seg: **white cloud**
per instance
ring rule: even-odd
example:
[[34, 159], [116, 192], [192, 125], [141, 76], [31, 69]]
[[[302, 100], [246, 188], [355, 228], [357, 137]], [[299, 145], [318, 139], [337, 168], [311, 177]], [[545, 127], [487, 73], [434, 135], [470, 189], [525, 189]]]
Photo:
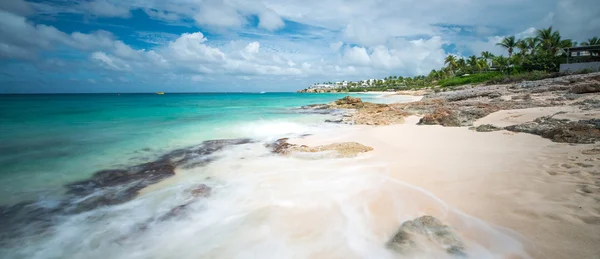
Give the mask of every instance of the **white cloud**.
[[3, 0], [1, 1], [0, 2], [0, 10], [3, 10], [12, 13], [25, 16], [32, 14], [34, 10], [31, 7], [29, 3], [23, 0]]
[[345, 49], [344, 52], [344, 61], [352, 65], [367, 65], [371, 62], [369, 55], [366, 50], [365, 48], [361, 47], [353, 46], [355, 47], [350, 47]]
[[194, 17], [194, 19], [198, 25], [205, 26], [210, 26], [218, 28], [238, 28], [245, 24], [246, 22], [245, 18], [232, 6], [222, 1], [216, 0], [210, 0], [202, 2], [199, 6], [199, 11]]
[[279, 17], [276, 13], [269, 9], [264, 10], [259, 16], [259, 22], [258, 27], [263, 28], [271, 31], [279, 29], [283, 27], [284, 27], [284, 23], [280, 16]]
[[91, 54], [91, 59], [95, 61], [98, 61], [100, 65], [108, 69], [119, 71], [123, 71], [130, 70], [130, 65], [126, 63], [122, 60], [118, 58], [110, 56], [103, 52], [95, 52]]

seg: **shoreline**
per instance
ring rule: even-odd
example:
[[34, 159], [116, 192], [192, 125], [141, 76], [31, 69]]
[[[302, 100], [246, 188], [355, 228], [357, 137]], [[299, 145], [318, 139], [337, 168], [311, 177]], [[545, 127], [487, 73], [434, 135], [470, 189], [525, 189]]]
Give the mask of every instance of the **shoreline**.
[[[451, 117], [437, 110], [431, 115], [409, 116], [403, 124], [373, 126], [359, 125], [331, 134], [320, 134], [289, 140], [291, 144], [313, 146], [334, 143], [355, 142], [374, 148], [371, 152], [359, 155], [362, 162], [383, 164], [388, 168], [392, 179], [426, 190], [458, 210], [495, 225], [517, 231], [525, 237], [528, 254], [536, 258], [590, 258], [600, 254], [600, 249], [595, 244], [600, 243], [600, 177], [600, 147], [593, 143], [598, 140], [599, 129], [592, 130], [591, 141], [586, 135], [569, 137], [549, 136], [515, 132], [503, 129], [512, 125], [524, 125], [544, 116], [555, 120], [580, 121], [593, 121], [600, 118], [600, 109], [596, 106], [583, 104], [599, 102], [598, 89], [584, 81], [597, 75], [591, 75], [580, 84], [573, 80], [565, 85], [563, 78], [531, 82], [540, 90], [523, 89], [517, 95], [532, 99], [517, 109], [504, 108], [514, 104], [501, 106], [482, 116], [471, 118], [474, 128], [470, 129], [464, 125], [445, 124]], [[441, 93], [433, 96], [462, 102], [466, 105], [483, 105], [476, 102], [501, 103], [516, 97], [498, 87], [492, 86], [487, 88]], [[420, 125], [426, 116], [434, 116], [431, 123], [444, 125]], [[477, 132], [480, 126], [498, 127], [491, 132]], [[391, 106], [401, 109], [410, 108], [411, 104]], [[451, 105], [449, 114], [462, 111]], [[569, 98], [583, 98], [582, 102], [569, 101]], [[581, 94], [577, 97], [569, 95], [568, 91]], [[578, 93], [580, 88], [591, 89], [586, 92]], [[446, 105], [441, 101], [433, 107]], [[553, 85], [557, 81], [562, 83], [558, 86]], [[561, 97], [565, 90], [567, 98]], [[563, 127], [557, 124], [548, 127]], [[564, 134], [573, 134], [564, 129]], [[493, 93], [494, 97], [485, 97]]]

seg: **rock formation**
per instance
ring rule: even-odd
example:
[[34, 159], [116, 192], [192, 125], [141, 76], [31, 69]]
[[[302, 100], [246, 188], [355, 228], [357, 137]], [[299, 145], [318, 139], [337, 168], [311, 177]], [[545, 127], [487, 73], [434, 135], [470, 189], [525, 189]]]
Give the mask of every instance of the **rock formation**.
[[368, 152], [374, 149], [356, 142], [348, 142], [336, 143], [311, 147], [310, 146], [302, 145], [291, 144], [286, 141], [288, 141], [287, 137], [276, 141], [272, 144], [267, 147], [271, 148], [272, 152], [285, 155], [289, 155], [296, 152], [305, 153], [311, 153], [331, 151], [335, 151], [338, 157], [353, 157], [361, 153]]

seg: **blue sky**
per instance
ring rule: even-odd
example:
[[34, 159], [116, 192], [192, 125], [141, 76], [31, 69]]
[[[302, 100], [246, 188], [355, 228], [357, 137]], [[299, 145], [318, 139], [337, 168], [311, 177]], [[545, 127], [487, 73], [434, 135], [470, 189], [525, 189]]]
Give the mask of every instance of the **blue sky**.
[[406, 76], [426, 74], [432, 69], [440, 69], [447, 54], [467, 56], [486, 50], [500, 55], [504, 51], [494, 45], [506, 35], [531, 36], [536, 29], [553, 25], [566, 37], [580, 42], [600, 33], [600, 8], [589, 8], [597, 4], [596, 0], [514, 0], [492, 1], [470, 0], [356, 0], [352, 1], [334, 0], [130, 0], [59, 0], [47, 1], [1, 0], [0, 8], [0, 93], [119, 92], [294, 91], [316, 82], [379, 78], [391, 75]]

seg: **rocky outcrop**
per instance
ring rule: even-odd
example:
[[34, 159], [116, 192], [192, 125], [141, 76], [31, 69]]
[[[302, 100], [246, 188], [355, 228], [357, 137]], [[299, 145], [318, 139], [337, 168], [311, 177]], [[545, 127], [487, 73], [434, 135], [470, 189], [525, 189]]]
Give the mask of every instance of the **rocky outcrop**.
[[334, 103], [339, 106], [343, 106], [354, 107], [359, 106], [363, 103], [361, 99], [356, 97], [347, 96], [345, 97], [335, 101]]
[[600, 92], [600, 82], [597, 80], [589, 80], [591, 81], [581, 82], [573, 85], [570, 90], [573, 93], [579, 94], [592, 93]]
[[272, 152], [285, 155], [289, 155], [297, 152], [304, 153], [311, 153], [331, 151], [336, 152], [338, 157], [353, 157], [361, 153], [368, 152], [374, 149], [356, 142], [348, 142], [336, 143], [325, 145], [316, 146], [312, 147], [304, 145], [299, 145], [288, 143], [288, 138], [283, 138], [276, 141], [267, 147], [271, 148]]
[[502, 130], [503, 129], [490, 124], [484, 124], [476, 127], [472, 127], [468, 129], [474, 130], [478, 132], [490, 132]]
[[432, 113], [426, 114], [422, 117], [418, 123], [420, 125], [440, 125], [450, 127], [457, 127], [461, 126], [458, 116], [456, 112], [447, 108], [436, 108]]
[[[423, 216], [410, 221], [404, 222], [394, 236], [387, 242], [387, 247], [394, 250], [399, 253], [404, 254], [409, 254], [413, 252], [426, 251], [431, 246], [444, 250], [451, 255], [465, 256], [465, 245], [461, 238], [455, 230], [444, 224], [437, 218], [430, 216]], [[426, 240], [429, 244], [423, 244], [421, 243]], [[421, 247], [424, 245], [428, 247]]]
[[505, 129], [511, 131], [528, 133], [538, 135], [544, 138], [547, 138], [555, 142], [568, 143], [590, 144], [600, 140], [600, 119], [572, 121], [564, 119], [556, 119], [551, 116], [546, 116], [544, 117], [538, 118], [531, 122], [505, 127]]

